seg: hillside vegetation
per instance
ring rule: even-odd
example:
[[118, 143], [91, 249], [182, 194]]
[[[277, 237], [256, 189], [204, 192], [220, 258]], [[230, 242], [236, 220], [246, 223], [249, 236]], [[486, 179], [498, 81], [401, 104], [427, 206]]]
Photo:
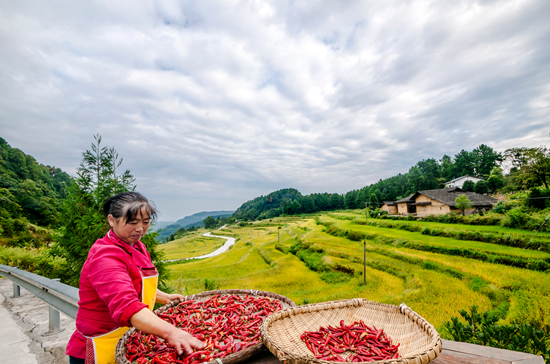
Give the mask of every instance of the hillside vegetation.
[[56, 228], [61, 225], [60, 214], [62, 200], [67, 197], [70, 178], [68, 174], [57, 168], [40, 164], [31, 156], [26, 154], [18, 149], [11, 147], [4, 139], [0, 137], [0, 244], [19, 246], [29, 245], [34, 246], [39, 246], [46, 242], [51, 241], [52, 228]]

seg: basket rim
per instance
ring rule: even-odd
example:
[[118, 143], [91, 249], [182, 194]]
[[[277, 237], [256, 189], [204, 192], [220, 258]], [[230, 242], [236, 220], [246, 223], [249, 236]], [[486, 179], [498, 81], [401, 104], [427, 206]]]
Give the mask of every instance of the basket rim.
[[[217, 295], [245, 295], [260, 296], [272, 298], [287, 304], [292, 308], [297, 306], [293, 301], [286, 297], [272, 292], [266, 291], [247, 289], [249, 290], [239, 289], [228, 289], [226, 290], [213, 290], [185, 296], [181, 299], [178, 298], [153, 311], [156, 315], [178, 305], [182, 302]], [[218, 364], [225, 359], [232, 359], [242, 355], [244, 360], [260, 352], [265, 349], [261, 340], [259, 343], [249, 346], [243, 350], [228, 355], [217, 360], [213, 360], [201, 364]], [[130, 327], [117, 342], [115, 356], [117, 364], [132, 364], [126, 357], [126, 348], [124, 344], [130, 335], [131, 335], [136, 331], [136, 327]], [[251, 355], [246, 356], [247, 352]]]
[[[288, 308], [274, 313], [266, 318], [263, 322], [260, 329], [263, 343], [279, 360], [283, 362], [287, 360], [293, 363], [304, 363], [327, 364], [337, 362], [317, 359], [313, 356], [308, 356], [291, 352], [286, 349], [281, 348], [268, 334], [268, 329], [273, 322], [293, 316], [331, 309], [340, 309], [352, 306], [362, 306], [364, 303], [387, 308], [394, 310], [410, 319], [426, 333], [431, 339], [427, 347], [421, 352], [414, 352], [406, 356], [400, 357], [396, 359], [390, 359], [371, 362], [372, 363], [426, 363], [421, 359], [431, 352], [436, 358], [442, 350], [442, 341], [440, 336], [434, 326], [421, 316], [403, 303], [400, 306], [372, 301], [361, 298], [347, 299], [315, 303]], [[327, 307], [332, 304], [336, 304], [338, 307]]]

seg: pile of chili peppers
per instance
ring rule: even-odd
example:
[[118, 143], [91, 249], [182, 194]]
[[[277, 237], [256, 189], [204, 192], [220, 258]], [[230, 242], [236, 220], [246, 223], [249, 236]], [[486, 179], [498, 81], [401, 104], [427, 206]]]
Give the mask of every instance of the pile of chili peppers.
[[186, 331], [206, 343], [206, 347], [189, 355], [185, 354], [178, 355], [175, 348], [159, 337], [137, 331], [129, 337], [126, 343], [126, 357], [132, 363], [144, 364], [161, 363], [198, 364], [221, 358], [260, 342], [260, 327], [264, 319], [270, 314], [283, 308], [279, 301], [260, 296], [214, 295], [203, 301], [193, 300], [182, 302], [178, 305], [158, 314], [160, 318]]
[[390, 338], [384, 333], [382, 329], [379, 330], [374, 327], [369, 327], [363, 321], [351, 323], [348, 327], [342, 319], [339, 327], [321, 327], [319, 331], [311, 332], [305, 332], [300, 336], [309, 349], [315, 356], [315, 358], [328, 361], [347, 362], [370, 362], [379, 360], [394, 359], [399, 357], [398, 350], [400, 344], [393, 345]]

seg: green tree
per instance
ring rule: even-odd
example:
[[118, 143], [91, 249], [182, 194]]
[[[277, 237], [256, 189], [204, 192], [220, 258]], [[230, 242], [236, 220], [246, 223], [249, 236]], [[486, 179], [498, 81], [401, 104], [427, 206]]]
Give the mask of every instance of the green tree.
[[462, 150], [457, 154], [455, 155], [454, 159], [454, 163], [453, 174], [456, 178], [467, 175], [476, 176], [474, 158], [471, 152], [466, 151]]
[[204, 225], [205, 229], [212, 229], [216, 228], [217, 223], [215, 219], [213, 217], [209, 216], [203, 220]]
[[309, 196], [305, 196], [300, 199], [300, 204], [304, 213], [311, 213], [316, 211], [316, 208], [312, 198]]
[[473, 192], [474, 191], [475, 183], [473, 182], [474, 181], [469, 180], [465, 181], [462, 187], [462, 190], [469, 192]]
[[501, 168], [497, 166], [492, 169], [492, 170], [487, 180], [487, 182], [491, 191], [494, 192], [503, 187], [505, 183]]
[[464, 194], [459, 195], [455, 200], [455, 206], [456, 208], [461, 210], [463, 216], [465, 215], [465, 211], [466, 209], [470, 209], [472, 207], [472, 203], [468, 196]]
[[486, 181], [484, 180], [480, 180], [476, 182], [474, 186], [474, 192], [477, 193], [481, 194], [485, 194], [489, 192], [489, 187]]
[[300, 204], [297, 200], [295, 200], [287, 206], [287, 213], [290, 215], [295, 215], [301, 213], [302, 208]]
[[344, 206], [344, 198], [342, 195], [335, 193], [330, 195], [330, 208], [333, 210], [342, 209]]
[[496, 152], [490, 147], [486, 145], [482, 144], [471, 152], [472, 163], [473, 163], [475, 172], [475, 176], [481, 178], [486, 178], [491, 172], [493, 168], [498, 166], [498, 162], [500, 162], [504, 159], [500, 153]]
[[550, 150], [544, 147], [538, 147], [536, 148], [512, 148], [505, 151], [504, 156], [517, 170], [517, 177], [521, 179], [524, 186], [530, 186], [542, 183], [548, 190], [548, 183], [550, 179]]
[[[134, 179], [128, 170], [117, 177], [115, 165], [119, 167], [120, 163], [113, 164], [119, 157], [113, 158], [114, 149], [101, 146], [101, 136], [96, 134], [90, 150], [83, 152], [83, 159], [77, 171], [77, 175], [70, 187], [67, 198], [63, 203], [62, 210], [62, 217], [63, 225], [53, 247], [51, 249], [51, 254], [65, 258], [69, 269], [67, 283], [77, 287], [81, 270], [91, 247], [96, 240], [103, 237], [109, 229], [107, 222], [102, 212], [103, 202], [108, 198], [118, 193], [135, 190]], [[156, 248], [158, 243], [155, 239], [156, 233], [148, 233], [142, 239], [148, 250], [159, 272], [161, 286], [167, 278], [167, 270], [161, 261], [162, 255]]]
[[455, 178], [453, 171], [454, 167], [454, 164], [450, 156], [446, 155], [445, 154], [439, 162], [441, 170], [441, 177], [445, 180], [442, 182], [447, 182]]
[[375, 193], [372, 193], [370, 196], [370, 201], [369, 206], [371, 206], [373, 208], [377, 208], [379, 205], [380, 204], [377, 196]]

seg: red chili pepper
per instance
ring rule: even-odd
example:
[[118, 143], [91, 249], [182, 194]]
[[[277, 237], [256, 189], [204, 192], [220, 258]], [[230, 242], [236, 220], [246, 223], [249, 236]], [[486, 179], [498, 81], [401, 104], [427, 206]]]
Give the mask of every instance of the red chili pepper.
[[[376, 360], [399, 358], [398, 350], [399, 344], [393, 345], [388, 336], [381, 330], [369, 327], [362, 321], [346, 325], [342, 320], [339, 327], [328, 326], [327, 328], [321, 327], [317, 332], [305, 332], [300, 336], [306, 345], [316, 358], [324, 360], [344, 361], [353, 362], [368, 362]], [[344, 359], [338, 355], [346, 351], [352, 352]]]

